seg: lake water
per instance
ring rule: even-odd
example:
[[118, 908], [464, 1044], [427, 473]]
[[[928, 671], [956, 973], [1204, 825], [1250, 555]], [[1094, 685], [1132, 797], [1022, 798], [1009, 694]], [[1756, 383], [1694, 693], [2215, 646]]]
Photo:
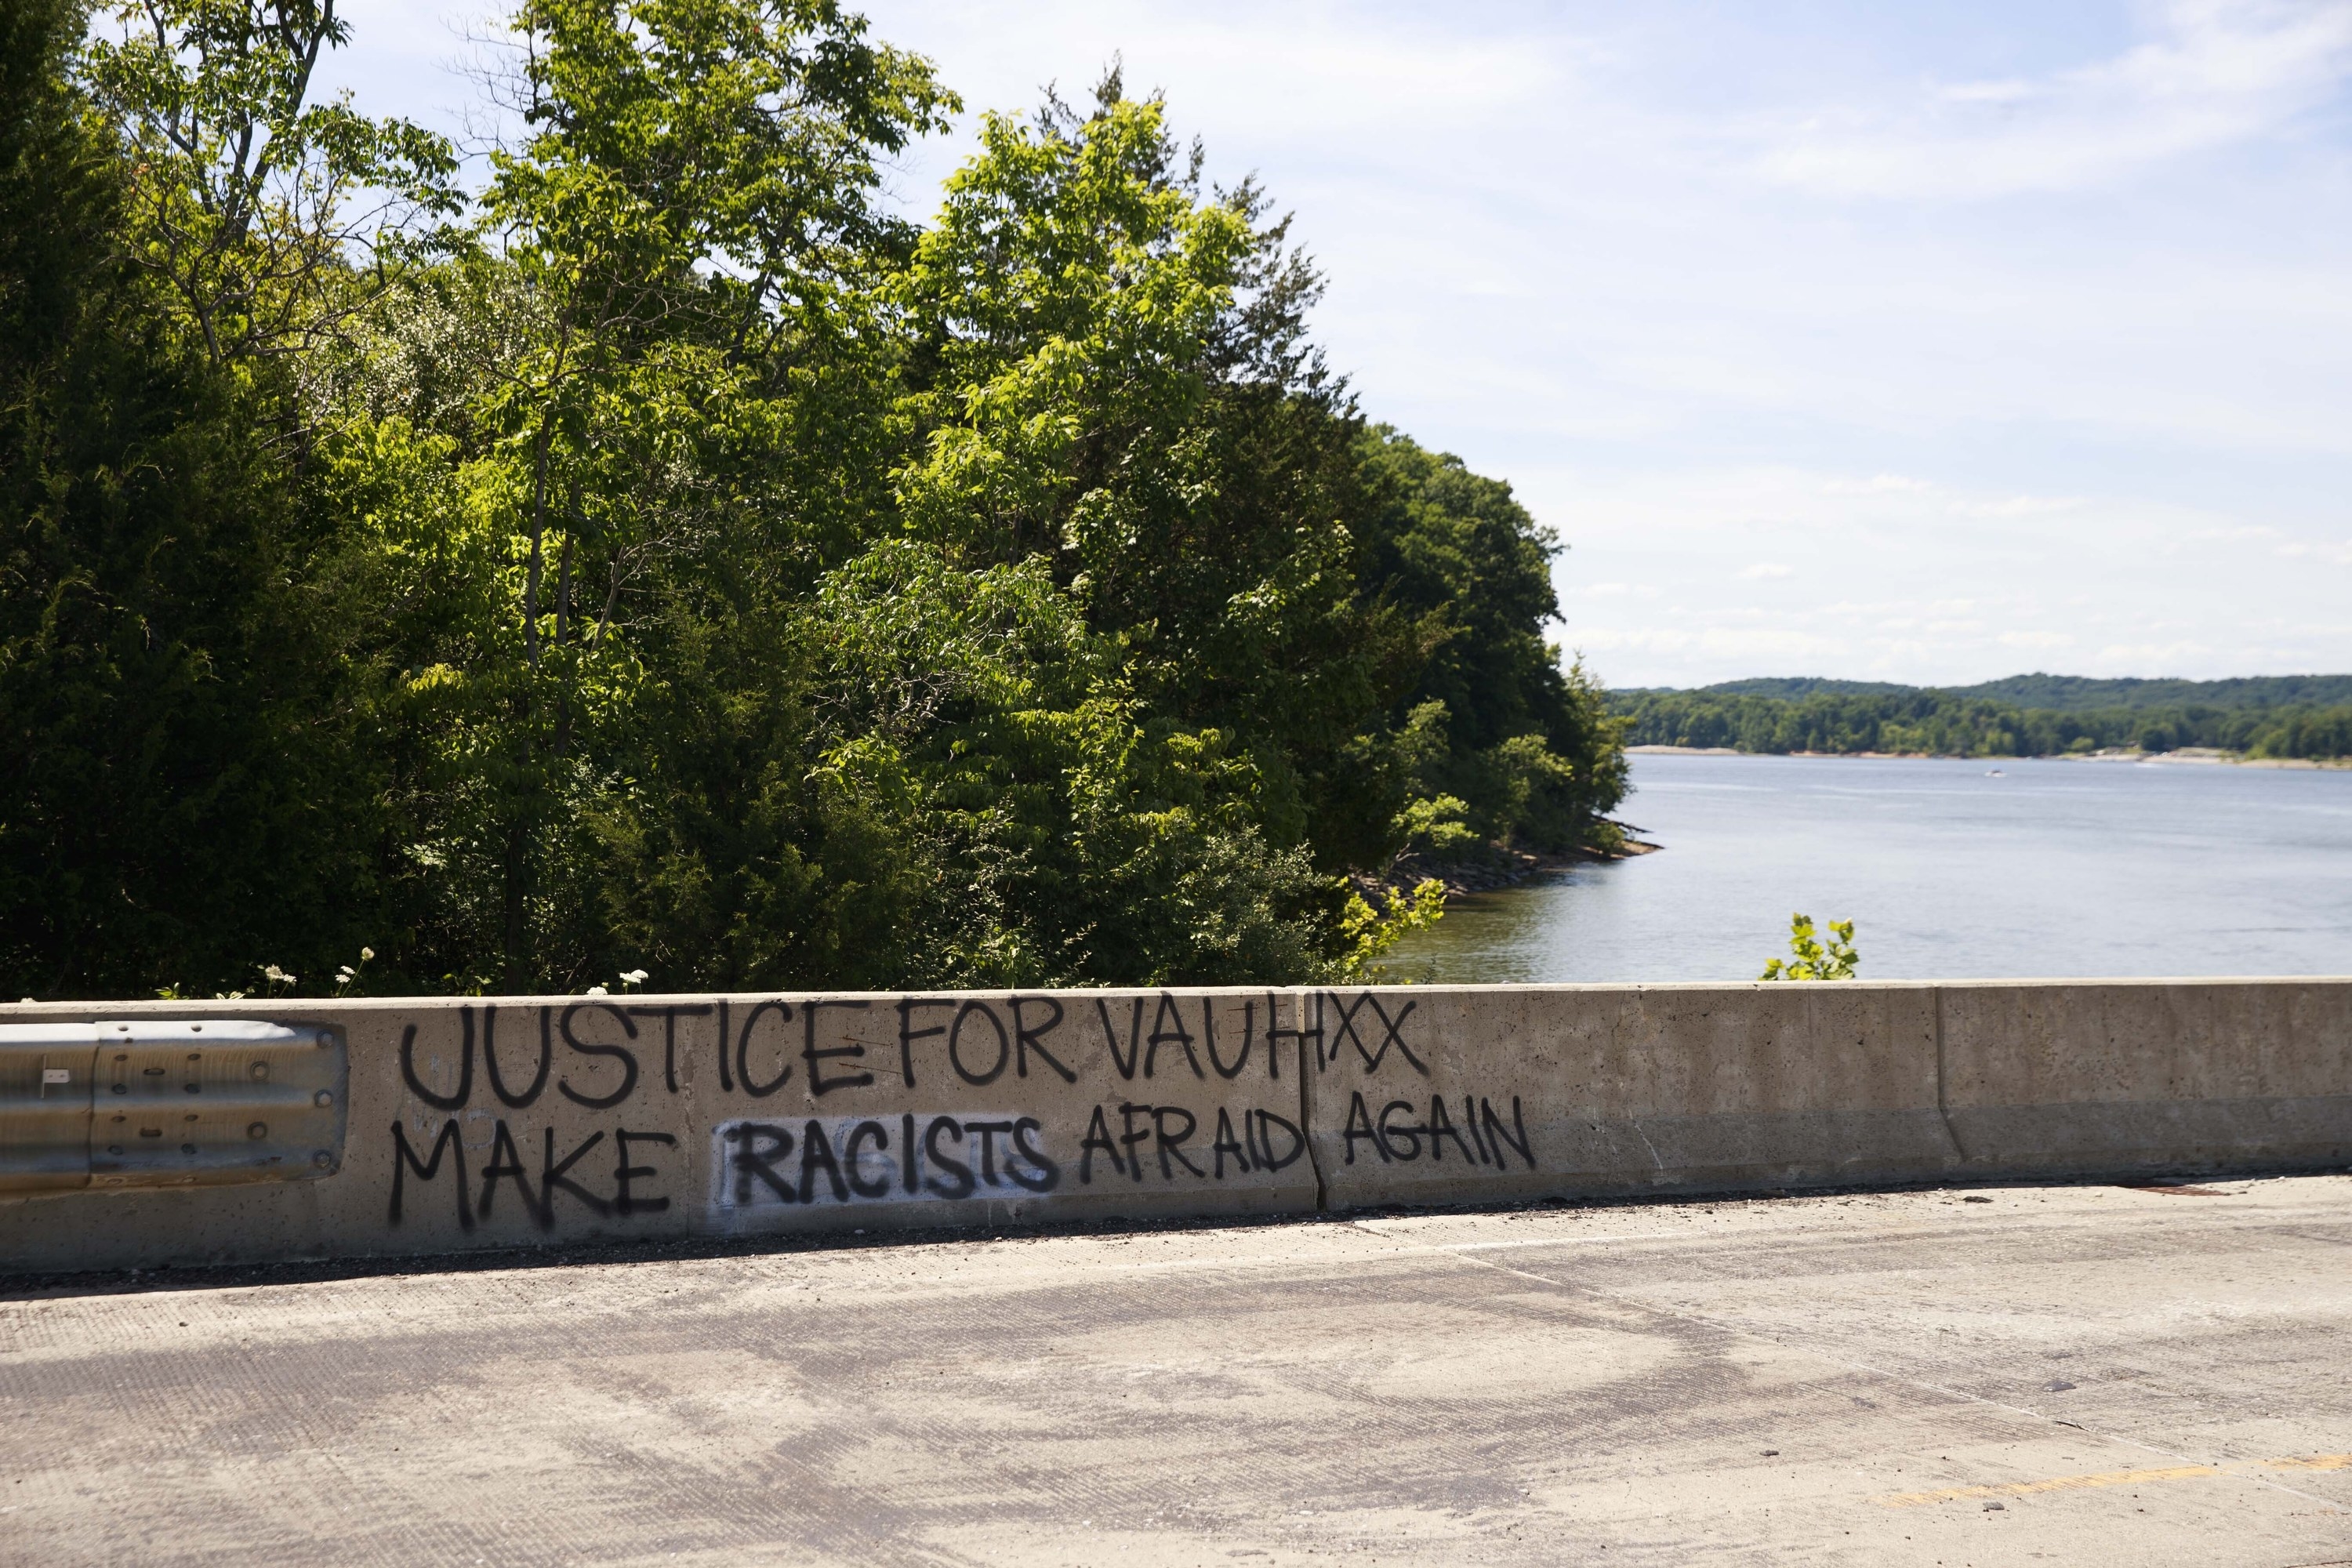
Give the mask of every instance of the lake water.
[[1456, 983], [1755, 979], [1767, 958], [1785, 955], [1790, 912], [1854, 921], [1864, 979], [2352, 973], [2352, 770], [2299, 771], [2171, 763], [1644, 755], [1632, 758], [1635, 792], [1617, 813], [1662, 851], [1474, 898], [1391, 957], [1391, 977]]

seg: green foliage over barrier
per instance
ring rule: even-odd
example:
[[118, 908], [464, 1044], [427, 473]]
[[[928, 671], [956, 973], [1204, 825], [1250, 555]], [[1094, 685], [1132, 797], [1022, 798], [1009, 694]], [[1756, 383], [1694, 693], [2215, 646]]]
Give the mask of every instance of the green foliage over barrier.
[[1859, 963], [1854, 942], [1855, 923], [1852, 921], [1830, 922], [1831, 940], [1824, 945], [1818, 938], [1812, 918], [1801, 912], [1791, 915], [1790, 960], [1770, 959], [1759, 978], [1762, 981], [1832, 981], [1854, 978]]
[[154, 39], [82, 48], [73, 6], [26, 0], [0, 28], [0, 976], [19, 994], [102, 995], [247, 990], [265, 963], [320, 993], [365, 947], [370, 990], [567, 990], [627, 973], [667, 988], [1280, 981], [1359, 973], [1431, 903], [1359, 908], [1348, 879], [1449, 834], [1556, 848], [1602, 837], [1625, 772], [1603, 694], [1544, 641], [1557, 544], [1498, 483], [1363, 419], [1306, 333], [1319, 279], [1255, 188], [1208, 189], [1152, 100], [1105, 81], [1092, 104], [990, 118], [929, 227], [898, 219], [878, 195], [887, 162], [959, 107], [929, 65], [816, 0], [523, 0], [508, 80], [528, 126], [466, 200], [437, 138], [310, 100], [310, 70], [343, 31], [308, 0], [164, 0]]

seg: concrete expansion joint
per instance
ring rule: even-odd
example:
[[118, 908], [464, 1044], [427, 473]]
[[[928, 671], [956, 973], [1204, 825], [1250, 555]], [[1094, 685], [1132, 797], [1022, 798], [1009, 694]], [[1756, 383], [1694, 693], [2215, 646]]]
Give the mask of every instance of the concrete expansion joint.
[[1945, 992], [1942, 986], [1932, 988], [1937, 1106], [1938, 1116], [1956, 1159], [1965, 1165], [1969, 1156], [1952, 1120], [1949, 1104], [1945, 1035]]

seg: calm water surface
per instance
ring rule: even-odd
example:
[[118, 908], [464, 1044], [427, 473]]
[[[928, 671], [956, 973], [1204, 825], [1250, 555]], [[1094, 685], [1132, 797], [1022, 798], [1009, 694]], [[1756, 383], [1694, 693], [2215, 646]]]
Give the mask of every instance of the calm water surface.
[[1632, 758], [1635, 791], [1618, 814], [1663, 851], [1485, 896], [1461, 905], [1391, 960], [1394, 976], [1455, 983], [1754, 979], [1767, 958], [1785, 954], [1789, 913], [1855, 920], [1864, 978], [2352, 973], [2352, 771], [2286, 771], [2213, 765], [1650, 755]]

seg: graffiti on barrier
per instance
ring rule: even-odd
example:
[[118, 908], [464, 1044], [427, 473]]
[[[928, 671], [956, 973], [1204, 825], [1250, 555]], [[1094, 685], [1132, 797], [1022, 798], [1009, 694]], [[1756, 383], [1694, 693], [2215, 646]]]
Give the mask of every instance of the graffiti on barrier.
[[[717, 1217], [862, 1204], [1004, 1202], [1149, 1184], [1161, 1189], [1274, 1183], [1311, 1157], [1297, 1071], [1406, 1084], [1432, 1078], [1433, 1043], [1416, 998], [1388, 991], [729, 997], [686, 1003], [612, 998], [460, 1005], [434, 1038], [405, 1024], [397, 1045], [406, 1115], [391, 1126], [390, 1223], [437, 1210], [467, 1232], [481, 1225], [536, 1227], [666, 1214], [688, 1197]], [[1426, 1092], [1414, 1097], [1352, 1090], [1328, 1155], [1346, 1164], [1536, 1168], [1521, 1099]]]

